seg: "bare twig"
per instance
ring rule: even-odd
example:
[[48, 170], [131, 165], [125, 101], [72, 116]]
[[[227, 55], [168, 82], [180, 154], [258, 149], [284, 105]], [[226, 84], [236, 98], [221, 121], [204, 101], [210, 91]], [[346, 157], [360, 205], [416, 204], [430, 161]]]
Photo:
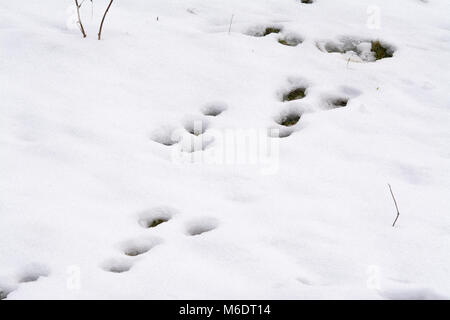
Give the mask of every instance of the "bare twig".
[[400, 214], [396, 200], [394, 195], [390, 184], [388, 184], [390, 191], [391, 194], [397, 211], [397, 215], [393, 223], [392, 227], [395, 227], [395, 225], [398, 219]]
[[113, 2], [113, 0], [110, 0], [108, 7], [106, 9], [101, 22], [98, 34], [98, 40], [101, 40], [101, 35], [104, 22], [106, 16]]
[[82, 4], [83, 3], [79, 4], [78, 1], [79, 0], [75, 0], [75, 2], [77, 10], [78, 20], [77, 22], [80, 28], [80, 30], [83, 36], [83, 38], [86, 38], [86, 34], [82, 23], [81, 21], [80, 12], [80, 8]]
[[230, 22], [228, 34], [232, 33], [231, 32], [232, 23], [233, 23], [234, 14], [232, 14]]

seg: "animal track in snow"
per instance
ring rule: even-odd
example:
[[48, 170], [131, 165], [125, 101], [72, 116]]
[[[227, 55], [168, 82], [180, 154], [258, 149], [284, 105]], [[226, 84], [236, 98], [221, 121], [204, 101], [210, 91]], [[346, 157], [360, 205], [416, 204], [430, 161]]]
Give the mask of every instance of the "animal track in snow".
[[0, 285], [0, 300], [2, 300], [6, 299], [11, 292], [14, 291], [13, 289], [8, 286], [4, 286]]
[[164, 206], [155, 207], [139, 214], [139, 218], [138, 223], [144, 228], [153, 228], [158, 226], [163, 223], [168, 222], [177, 212], [176, 210], [170, 207]]
[[332, 98], [326, 99], [325, 104], [327, 109], [333, 109], [337, 108], [346, 107], [349, 101], [349, 99], [345, 97], [339, 97], [337, 98]]
[[384, 298], [394, 300], [448, 300], [448, 297], [443, 296], [439, 293], [432, 289], [415, 284], [407, 282], [407, 283], [396, 281], [385, 280], [386, 284], [382, 282], [381, 289], [378, 290], [379, 295]]
[[277, 38], [278, 43], [287, 46], [294, 47], [300, 44], [304, 41], [303, 37], [291, 32], [285, 34], [283, 26], [278, 25], [273, 25], [269, 26], [256, 26], [248, 30], [245, 34], [256, 37], [265, 37], [271, 34], [277, 34], [281, 35]]
[[48, 277], [50, 273], [49, 268], [43, 265], [37, 264], [32, 264], [25, 267], [25, 268], [19, 275], [19, 282], [22, 283], [32, 282], [36, 281], [41, 277]]
[[187, 231], [188, 235], [193, 236], [197, 236], [213, 230], [217, 228], [218, 224], [217, 220], [210, 218], [200, 218], [202, 219], [198, 219], [194, 220], [187, 224]]
[[285, 138], [290, 136], [294, 131], [292, 128], [286, 127], [273, 127], [268, 129], [268, 136], [272, 138]]
[[348, 37], [342, 37], [337, 41], [321, 41], [317, 42], [317, 46], [321, 51], [331, 53], [338, 53], [343, 54], [346, 59], [356, 62], [372, 62], [386, 58], [392, 58], [395, 51], [394, 47], [380, 40], [366, 40]]
[[193, 153], [199, 151], [203, 151], [207, 149], [214, 141], [214, 137], [212, 136], [207, 136], [203, 135], [199, 136], [189, 135], [190, 136], [185, 136], [180, 143], [180, 149], [182, 152]]
[[216, 103], [211, 103], [204, 105], [201, 109], [202, 114], [206, 116], [210, 116], [214, 117], [219, 115], [223, 113], [228, 108], [226, 104], [219, 102], [214, 102]]
[[207, 119], [201, 118], [194, 118], [192, 119], [186, 120], [184, 123], [184, 127], [186, 131], [195, 136], [198, 136], [204, 133], [205, 133], [209, 126], [209, 122]]
[[283, 45], [288, 46], [294, 47], [300, 44], [304, 41], [303, 38], [300, 37], [296, 35], [290, 34], [286, 35], [285, 35], [279, 38], [278, 37], [278, 42]]
[[132, 268], [133, 264], [132, 262], [126, 259], [122, 258], [115, 258], [107, 260], [103, 263], [102, 268], [106, 271], [114, 273], [122, 273], [127, 272]]
[[283, 94], [282, 99], [283, 102], [292, 101], [302, 99], [306, 96], [306, 92], [307, 88], [302, 86], [298, 87], [296, 87]]
[[137, 238], [139, 239], [134, 239], [123, 242], [120, 246], [122, 251], [126, 256], [135, 257], [146, 253], [162, 242], [162, 240], [158, 238]]
[[171, 146], [179, 142], [179, 135], [177, 134], [177, 130], [175, 127], [166, 125], [167, 126], [162, 126], [159, 128], [153, 131], [151, 135], [151, 139], [156, 142], [162, 144], [166, 146]]
[[302, 113], [296, 110], [292, 109], [281, 113], [277, 118], [276, 121], [279, 124], [285, 127], [290, 127], [296, 125], [299, 121], [302, 115]]
[[271, 34], [277, 34], [283, 31], [283, 27], [279, 25], [271, 25], [267, 26], [256, 26], [249, 29], [246, 33], [247, 35], [257, 37], [264, 37]]
[[[121, 273], [128, 272], [133, 266], [132, 258], [142, 255], [148, 252], [156, 246], [162, 243], [162, 239], [155, 237], [148, 238], [144, 237], [145, 238], [136, 238], [122, 242], [119, 246], [120, 251], [127, 257], [112, 258], [104, 262], [101, 266], [103, 270], [114, 273]], [[175, 209], [168, 207], [160, 206], [162, 207], [155, 207], [139, 214], [138, 223], [142, 228], [154, 228], [169, 221], [176, 213]]]

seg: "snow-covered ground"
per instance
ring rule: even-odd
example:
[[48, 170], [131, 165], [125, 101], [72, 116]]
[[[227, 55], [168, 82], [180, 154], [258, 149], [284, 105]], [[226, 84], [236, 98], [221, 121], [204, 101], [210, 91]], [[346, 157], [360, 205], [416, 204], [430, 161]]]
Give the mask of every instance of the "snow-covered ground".
[[[333, 299], [450, 298], [450, 28], [448, 0], [316, 0], [310, 5], [297, 0], [115, 0], [106, 19], [101, 42], [95, 36], [107, 0], [83, 3], [81, 14], [88, 36], [85, 40], [74, 23], [73, 0], [0, 1], [0, 298], [15, 299], [243, 299]], [[271, 149], [255, 154], [254, 161], [220, 161], [219, 154], [233, 155], [232, 150], [252, 150], [256, 142]], [[394, 51], [393, 57], [374, 61], [369, 42], [376, 40]], [[328, 53], [324, 47], [348, 45], [344, 38], [359, 41], [359, 53]], [[296, 87], [307, 88], [304, 99], [282, 102], [284, 95]], [[288, 115], [301, 115], [300, 122], [288, 128], [278, 124]], [[392, 224], [397, 212], [387, 184], [391, 184], [401, 214], [394, 229]], [[255, 138], [245, 147], [237, 147], [235, 142], [244, 134]], [[196, 137], [187, 132], [200, 123], [206, 132]], [[333, 108], [329, 101], [348, 100], [346, 107]], [[277, 40], [302, 40], [297, 46], [285, 46]], [[282, 31], [258, 37], [268, 26]], [[281, 130], [282, 138], [271, 137], [273, 128]], [[201, 150], [192, 152], [191, 137]]]

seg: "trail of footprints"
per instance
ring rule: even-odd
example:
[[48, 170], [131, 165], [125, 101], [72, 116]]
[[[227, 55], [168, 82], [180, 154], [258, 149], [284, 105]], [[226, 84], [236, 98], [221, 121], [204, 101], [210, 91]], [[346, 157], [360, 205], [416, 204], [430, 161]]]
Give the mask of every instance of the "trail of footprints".
[[[106, 260], [101, 266], [103, 270], [114, 273], [123, 273], [129, 271], [138, 260], [143, 256], [147, 254], [155, 247], [165, 242], [163, 238], [152, 235], [133, 238], [123, 242], [118, 245], [121, 255], [117, 257]], [[179, 213], [176, 209], [169, 207], [155, 207], [151, 209], [143, 212], [137, 217], [137, 225], [141, 228], [148, 229], [149, 234], [155, 229], [159, 229], [164, 225], [170, 225]], [[212, 218], [198, 218], [185, 223], [184, 228], [186, 236], [198, 236], [211, 231], [217, 228], [218, 224], [216, 220]]]
[[182, 128], [173, 126], [163, 126], [157, 129], [151, 134], [151, 139], [156, 142], [168, 146], [179, 145], [181, 151], [191, 153], [205, 150], [208, 146], [214, 142], [213, 137], [204, 135], [212, 125], [211, 118], [219, 116], [228, 108], [227, 104], [220, 102], [212, 102], [205, 105], [200, 109], [202, 115], [186, 116], [182, 124]]
[[42, 277], [48, 277], [50, 274], [50, 269], [45, 265], [33, 263], [28, 265], [21, 270], [16, 276], [11, 278], [8, 283], [0, 282], [0, 300], [3, 300], [7, 298], [9, 294], [18, 289], [19, 286], [26, 283], [34, 282], [38, 281]]
[[[377, 39], [361, 39], [357, 37], [350, 37], [341, 37], [336, 41], [316, 41], [316, 47], [322, 52], [338, 54], [342, 55], [346, 60], [354, 62], [372, 62], [386, 58], [392, 58], [395, 50], [393, 46]], [[309, 85], [305, 80], [298, 80], [296, 81], [290, 81], [289, 89], [280, 95], [281, 102], [285, 105], [283, 110], [274, 118], [276, 125], [268, 129], [268, 136], [275, 138], [284, 138], [289, 136], [298, 129], [298, 125], [301, 118], [304, 113], [314, 111], [306, 106], [295, 105], [292, 103], [302, 99], [307, 100]], [[257, 26], [249, 29], [245, 34], [250, 36], [259, 37], [274, 36], [280, 44], [288, 46], [296, 46], [304, 42], [304, 38], [291, 32], [287, 32], [282, 25], [273, 24], [265, 26]], [[320, 109], [327, 110], [344, 107], [348, 105], [350, 98], [348, 94], [335, 94], [320, 99]], [[310, 0], [300, 1], [308, 5], [314, 2]], [[350, 88], [354, 96], [357, 90]]]
[[[195, 152], [196, 139], [205, 133], [212, 126], [209, 118], [218, 116], [227, 110], [227, 105], [221, 102], [204, 105], [201, 109], [202, 116], [186, 118], [183, 124], [184, 133], [174, 126], [163, 126], [154, 131], [151, 139], [166, 146], [181, 144], [181, 150], [185, 152]], [[373, 62], [381, 59], [393, 57], [395, 47], [378, 39], [361, 39], [357, 37], [344, 36], [336, 40], [322, 40], [316, 42], [316, 47], [322, 52], [341, 55], [349, 61], [358, 62]], [[282, 92], [280, 96], [280, 102], [286, 106], [275, 118], [276, 127], [269, 129], [269, 136], [280, 138], [288, 137], [295, 131], [303, 114], [312, 111], [290, 105], [291, 103], [307, 98], [310, 86], [304, 81], [291, 81], [289, 90]], [[103, 270], [115, 273], [122, 273], [130, 270], [139, 257], [149, 253], [156, 246], [164, 242], [162, 238], [152, 236], [150, 237], [141, 237], [122, 242], [119, 246], [122, 256], [105, 261], [102, 265]], [[285, 46], [295, 47], [306, 41], [303, 37], [295, 33], [286, 31], [282, 25], [255, 26], [245, 33], [255, 37], [265, 37], [274, 34], [278, 43]], [[17, 289], [20, 284], [37, 281], [42, 277], [47, 277], [51, 274], [46, 266], [33, 264], [29, 266], [9, 284], [0, 283], [0, 300], [6, 299], [11, 292]], [[167, 207], [156, 207], [141, 214], [137, 222], [140, 227], [151, 230], [170, 223], [177, 213], [175, 209]], [[185, 231], [187, 236], [198, 236], [213, 230], [219, 225], [214, 219], [209, 218], [190, 221], [185, 226]], [[322, 99], [322, 109], [328, 110], [347, 106], [350, 98], [347, 93]], [[213, 141], [206, 139], [202, 139], [201, 149], [202, 151]], [[303, 4], [312, 4], [314, 0], [297, 0]], [[185, 131], [191, 136], [185, 137]]]
[[[276, 138], [284, 138], [289, 136], [298, 129], [299, 122], [303, 115], [308, 112], [310, 113], [314, 111], [314, 110], [306, 105], [299, 105], [295, 103], [300, 100], [307, 99], [309, 95], [308, 92], [310, 86], [306, 84], [306, 80], [298, 80], [296, 81], [290, 81], [289, 89], [280, 94], [280, 101], [283, 105], [283, 109], [274, 119], [276, 126], [269, 128], [269, 137]], [[342, 94], [335, 94], [320, 98], [320, 110], [330, 110], [347, 106], [350, 99], [348, 94]], [[353, 95], [357, 94], [357, 90], [353, 90]]]

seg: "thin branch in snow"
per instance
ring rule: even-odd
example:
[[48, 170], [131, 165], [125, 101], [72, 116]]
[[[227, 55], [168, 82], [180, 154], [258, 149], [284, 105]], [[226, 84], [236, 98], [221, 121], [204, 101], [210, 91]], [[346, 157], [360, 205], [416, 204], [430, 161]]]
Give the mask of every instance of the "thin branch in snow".
[[106, 9], [101, 22], [98, 34], [98, 40], [101, 40], [101, 35], [104, 22], [106, 16], [113, 2], [113, 0], [110, 0], [110, 2], [107, 8]]
[[397, 202], [394, 195], [390, 184], [388, 184], [390, 191], [391, 194], [397, 211], [397, 215], [393, 223], [392, 227], [395, 227], [395, 225], [399, 217], [400, 213], [398, 207]]
[[76, 4], [78, 20], [77, 22], [80, 28], [80, 30], [83, 36], [83, 38], [86, 38], [86, 34], [82, 23], [81, 21], [80, 12], [80, 8], [82, 4], [83, 3], [79, 4], [78, 1], [79, 0], [75, 0], [75, 4]]
[[233, 23], [234, 14], [232, 14], [230, 22], [228, 34], [232, 33], [231, 32], [232, 23]]

